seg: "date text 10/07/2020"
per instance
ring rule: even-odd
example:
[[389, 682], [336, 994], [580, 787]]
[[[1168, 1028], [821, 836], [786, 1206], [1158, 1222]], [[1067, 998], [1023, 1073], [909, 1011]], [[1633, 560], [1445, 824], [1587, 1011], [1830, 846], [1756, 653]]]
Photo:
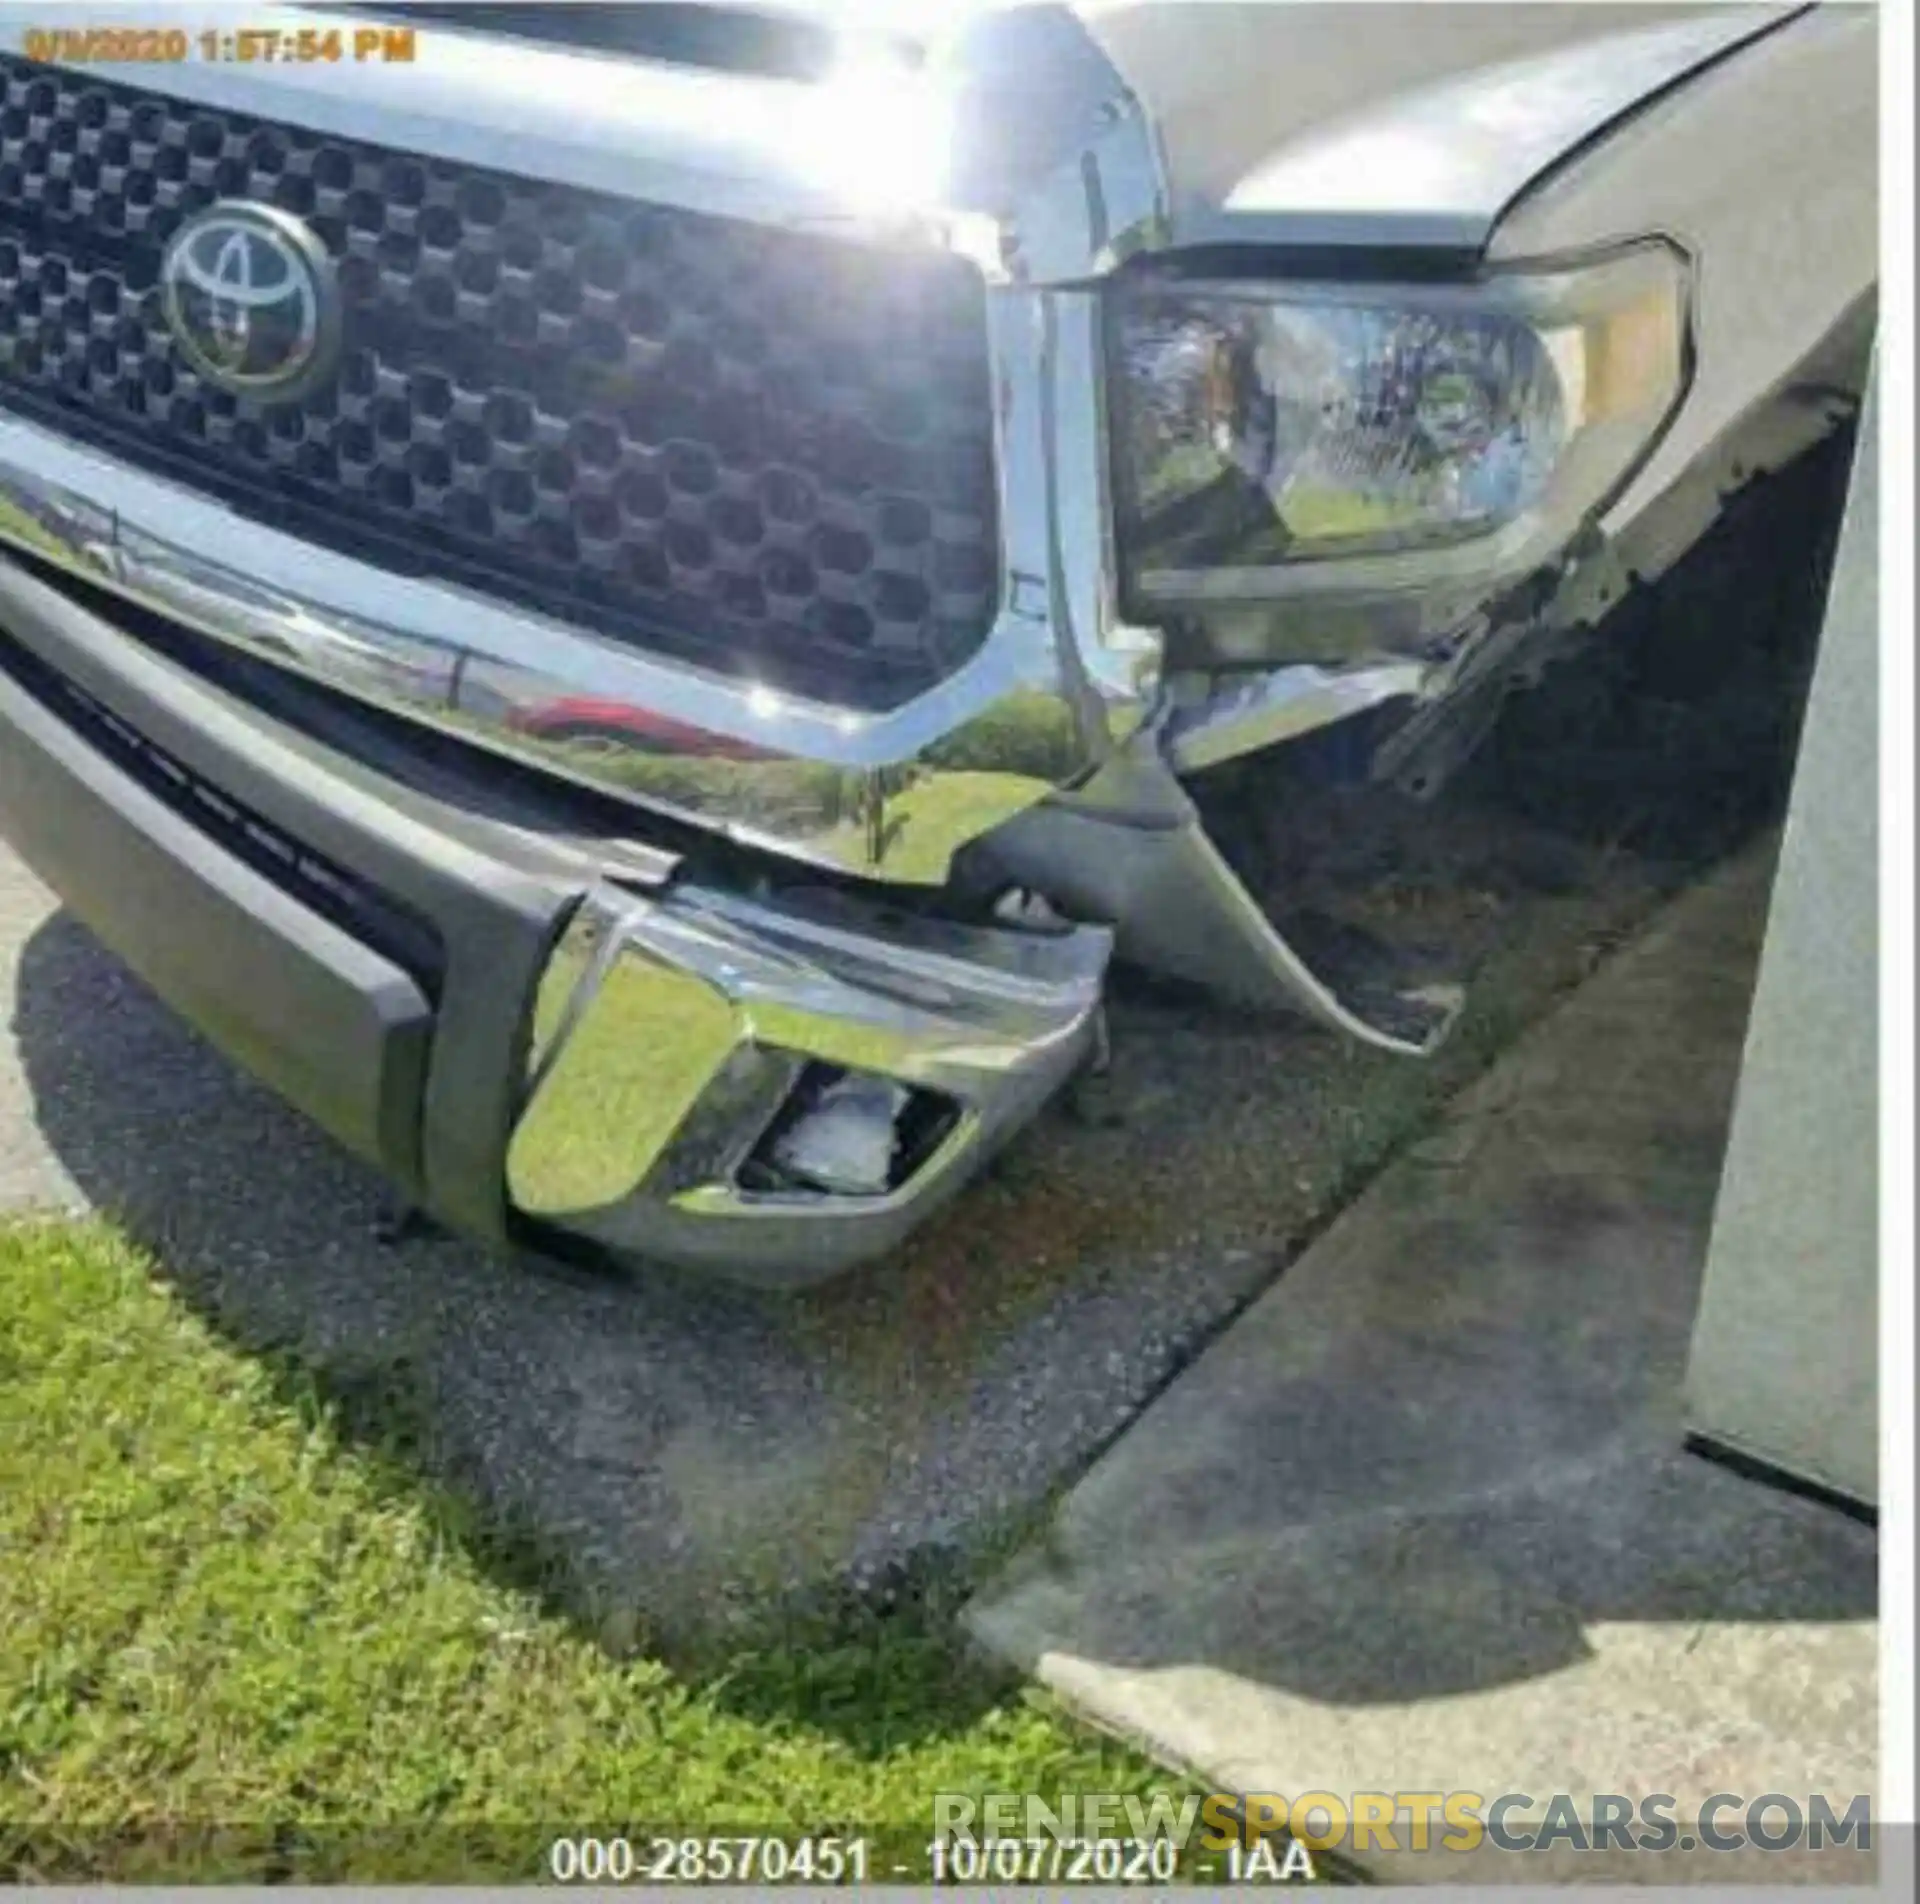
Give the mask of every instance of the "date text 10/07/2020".
[[123, 27], [31, 27], [22, 35], [21, 50], [28, 59], [69, 64], [165, 64], [186, 62], [284, 64], [411, 64], [417, 56], [417, 35], [412, 27], [316, 28], [283, 29], [224, 26], [199, 30], [131, 24]]

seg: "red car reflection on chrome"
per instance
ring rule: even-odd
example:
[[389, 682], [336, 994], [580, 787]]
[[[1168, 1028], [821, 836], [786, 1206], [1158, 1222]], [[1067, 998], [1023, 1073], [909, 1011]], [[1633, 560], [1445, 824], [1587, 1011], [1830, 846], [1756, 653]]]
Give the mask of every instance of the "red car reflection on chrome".
[[569, 697], [517, 709], [508, 717], [510, 727], [523, 734], [551, 741], [595, 743], [654, 753], [743, 761], [773, 759], [771, 751], [624, 702], [588, 697]]

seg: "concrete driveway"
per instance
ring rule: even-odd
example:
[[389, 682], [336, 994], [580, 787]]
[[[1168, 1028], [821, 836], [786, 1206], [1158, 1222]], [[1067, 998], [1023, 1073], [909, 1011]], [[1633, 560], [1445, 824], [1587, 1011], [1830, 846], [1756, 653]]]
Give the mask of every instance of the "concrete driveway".
[[1475, 1855], [1356, 1843], [1367, 1872], [1384, 1882], [1817, 1879], [1830, 1885], [1872, 1878], [1867, 1846], [1792, 1857], [1709, 1848], [1692, 1823], [1716, 1793], [1823, 1795], [1837, 1816], [1878, 1789], [1877, 1538], [1861, 1521], [1683, 1451], [1682, 1385], [1767, 906], [1769, 854], [1746, 853], [1668, 908], [1635, 943], [1464, 1092], [1064, 1496], [1033, 1543], [967, 1612], [971, 1633], [1095, 1719], [1222, 1790], [1250, 1793], [1508, 1793], [1508, 1839], [1542, 1831], [1548, 1796], [1622, 1795], [1634, 1808], [1667, 1794], [1677, 1836], [1651, 1863], [1615, 1842], [1589, 1853], [1549, 1834], [1523, 1857], [1492, 1837]]

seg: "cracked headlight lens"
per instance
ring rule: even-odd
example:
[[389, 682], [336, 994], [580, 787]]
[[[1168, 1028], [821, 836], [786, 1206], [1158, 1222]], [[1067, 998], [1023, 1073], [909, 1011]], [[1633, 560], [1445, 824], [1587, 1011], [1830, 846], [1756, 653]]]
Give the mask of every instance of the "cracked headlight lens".
[[1687, 376], [1686, 261], [1666, 243], [1648, 243], [1575, 268], [1493, 274], [1469, 286], [1143, 280], [1119, 292], [1114, 309], [1116, 489], [1120, 542], [1132, 595], [1149, 606], [1305, 598], [1327, 603], [1437, 589], [1449, 613], [1551, 557], [1614, 492], [1652, 442], [1680, 396]]

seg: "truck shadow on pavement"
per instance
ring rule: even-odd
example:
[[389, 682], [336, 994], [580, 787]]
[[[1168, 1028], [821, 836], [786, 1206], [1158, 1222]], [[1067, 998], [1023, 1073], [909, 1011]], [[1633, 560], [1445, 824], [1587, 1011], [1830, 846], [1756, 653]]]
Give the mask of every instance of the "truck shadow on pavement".
[[[1169, 1265], [1172, 1240], [1205, 1254], [1206, 1238], [1156, 1236], [1135, 1195], [1077, 1193], [1089, 1175], [1140, 1190], [1119, 1162], [1138, 1137], [1105, 1118], [1078, 1125], [1066, 1115], [895, 1258], [812, 1293], [767, 1296], [665, 1272], [631, 1277], [491, 1251], [435, 1231], [387, 1241], [393, 1209], [380, 1180], [180, 1022], [69, 914], [52, 913], [19, 950], [13, 1029], [36, 1144], [52, 1169], [147, 1250], [171, 1288], [221, 1337], [315, 1385], [353, 1441], [485, 1504], [487, 1565], [535, 1582], [615, 1646], [634, 1635], [691, 1641], [797, 1594], [844, 1589], [884, 1605], [919, 1594], [927, 1560], [956, 1549], [1011, 1504], [1037, 1501], [1163, 1382], [1177, 1348], [1272, 1275], [1259, 1209], [1242, 1213], [1254, 1234], [1196, 1264], [1179, 1300], [1134, 1301], [1131, 1284]], [[1131, 1085], [1150, 1108], [1196, 1089], [1219, 1031]]]
[[[771, 1547], [791, 1548], [806, 1520], [804, 1504], [778, 1501], [796, 1466], [782, 1446], [822, 1436], [823, 1373], [777, 1304], [668, 1277], [638, 1283], [532, 1259], [508, 1258], [439, 1234], [383, 1241], [391, 1209], [379, 1180], [187, 1029], [70, 916], [56, 913], [34, 932], [20, 955], [15, 1031], [41, 1140], [82, 1196], [148, 1251], [162, 1280], [220, 1339], [266, 1366], [281, 1404], [308, 1415], [316, 1403], [381, 1495], [418, 1506], [494, 1581], [525, 1593], [612, 1653], [663, 1652], [736, 1712], [797, 1716], [876, 1756], [915, 1738], [961, 1731], [1004, 1691], [1004, 1674], [956, 1671], [949, 1622], [909, 1615], [871, 1669], [886, 1676], [883, 1697], [813, 1698], [804, 1641], [846, 1629], [851, 1610], [821, 1595], [750, 1622], [789, 1582], [766, 1571]], [[862, 1661], [834, 1656], [840, 1694]], [[743, 1473], [755, 1475], [755, 1500], [740, 1498]]]

